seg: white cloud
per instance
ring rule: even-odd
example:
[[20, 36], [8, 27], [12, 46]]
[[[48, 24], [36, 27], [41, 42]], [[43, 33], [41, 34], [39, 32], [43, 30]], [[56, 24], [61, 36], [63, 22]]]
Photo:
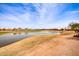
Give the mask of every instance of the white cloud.
[[[79, 18], [75, 16], [78, 15], [75, 13], [79, 13], [78, 9], [77, 11], [67, 11], [63, 12], [61, 11], [66, 8], [62, 6], [65, 4], [54, 4], [56, 3], [52, 4], [51, 3], [49, 4], [37, 4], [39, 3], [35, 4], [37, 3], [33, 4], [33, 7], [35, 7], [36, 11], [32, 11], [34, 12], [30, 11], [30, 7], [26, 6], [26, 4], [22, 4], [25, 6], [17, 7], [14, 8], [9, 6], [4, 7], [5, 10], [7, 7], [7, 13], [3, 14], [0, 14], [0, 20], [4, 21], [3, 20], [5, 21], [6, 20], [10, 21], [8, 20], [15, 22], [17, 22], [12, 24], [10, 23], [8, 26], [10, 26], [8, 27], [13, 26], [13, 24], [15, 24], [14, 27], [18, 26], [16, 27], [21, 27], [36, 28], [56, 28], [61, 27], [59, 28], [67, 26], [70, 22], [74, 21], [75, 22], [79, 22], [78, 19]], [[62, 12], [62, 14], [60, 13]], [[7, 27], [7, 24], [6, 25]]]

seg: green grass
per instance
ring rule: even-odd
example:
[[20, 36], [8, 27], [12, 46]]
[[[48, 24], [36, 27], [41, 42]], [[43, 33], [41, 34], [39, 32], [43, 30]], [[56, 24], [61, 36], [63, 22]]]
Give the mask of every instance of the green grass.
[[6, 34], [10, 32], [0, 32], [0, 35]]

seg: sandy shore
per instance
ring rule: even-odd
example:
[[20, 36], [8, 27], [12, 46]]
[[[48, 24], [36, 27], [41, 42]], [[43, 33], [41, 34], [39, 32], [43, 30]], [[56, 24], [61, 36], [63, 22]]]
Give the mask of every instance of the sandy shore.
[[55, 36], [51, 35], [45, 35], [43, 36], [35, 36], [27, 38], [22, 40], [9, 45], [4, 47], [0, 48], [0, 55], [9, 56], [79, 56], [79, 41], [73, 38], [72, 39], [72, 35], [59, 35]]

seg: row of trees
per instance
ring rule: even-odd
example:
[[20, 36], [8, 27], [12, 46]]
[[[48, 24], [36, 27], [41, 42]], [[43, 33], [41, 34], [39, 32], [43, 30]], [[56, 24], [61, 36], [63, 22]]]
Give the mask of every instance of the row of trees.
[[14, 29], [8, 28], [9, 29], [4, 28], [0, 28], [0, 31], [15, 31], [22, 30], [20, 31], [24, 30], [23, 31], [26, 29], [18, 28], [12, 28]]

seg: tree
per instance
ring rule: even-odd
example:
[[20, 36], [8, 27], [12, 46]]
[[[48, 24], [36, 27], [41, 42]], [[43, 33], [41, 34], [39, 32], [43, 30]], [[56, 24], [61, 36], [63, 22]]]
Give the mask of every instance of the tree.
[[72, 23], [69, 25], [72, 30], [79, 30], [79, 23]]
[[74, 30], [76, 34], [76, 35], [73, 36], [79, 37], [79, 23], [70, 23], [69, 26], [71, 29], [72, 30]]
[[61, 31], [62, 34], [64, 31], [64, 29], [63, 28], [60, 29]]
[[6, 31], [6, 29], [4, 28], [1, 30]]

